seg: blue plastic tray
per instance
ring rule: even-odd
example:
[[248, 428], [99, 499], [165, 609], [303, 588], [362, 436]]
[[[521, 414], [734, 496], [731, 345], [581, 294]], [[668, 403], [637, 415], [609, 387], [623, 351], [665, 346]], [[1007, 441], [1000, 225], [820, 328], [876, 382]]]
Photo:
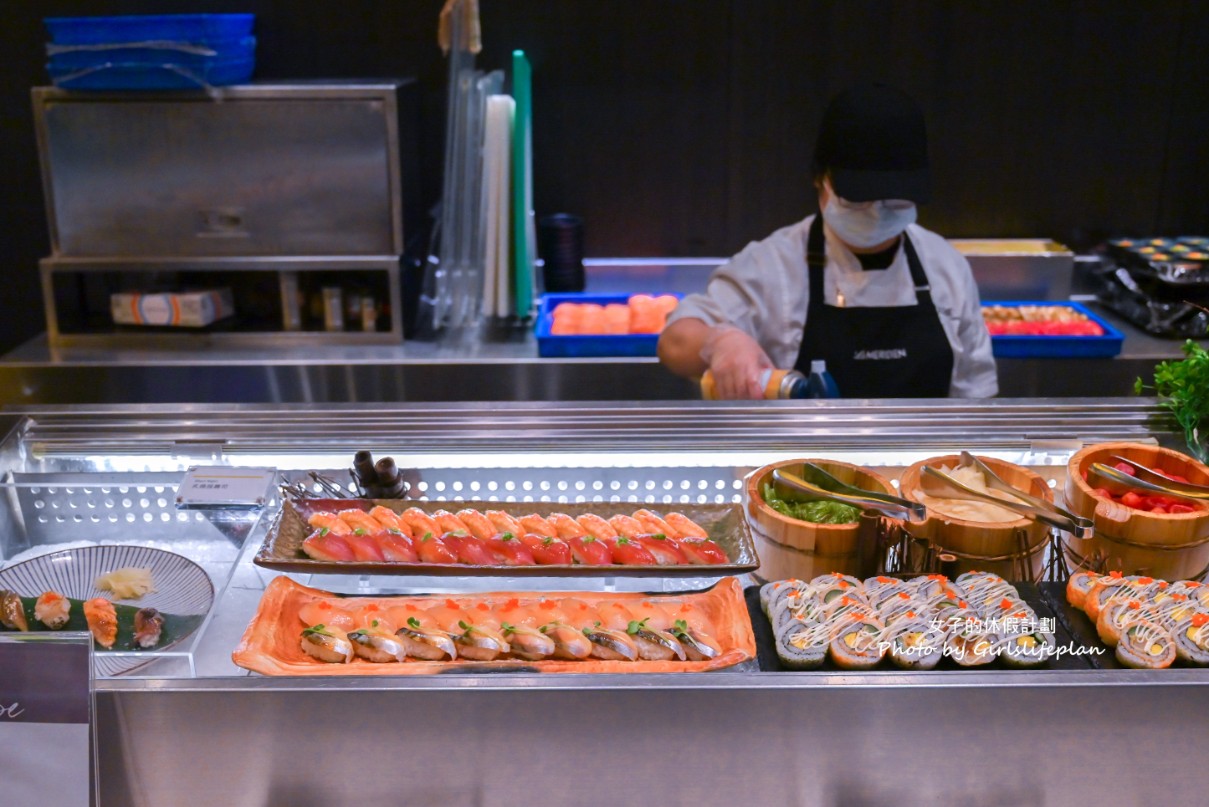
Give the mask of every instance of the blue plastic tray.
[[212, 63], [254, 58], [255, 54], [256, 39], [253, 35], [231, 40], [216, 40], [205, 45], [214, 54], [206, 55], [185, 51], [169, 47], [114, 47], [101, 50], [81, 50], [53, 53], [49, 58], [48, 69], [82, 69], [108, 63], [139, 64], [154, 67], [169, 63], [191, 68], [204, 68]]
[[[98, 69], [86, 73], [84, 68], [48, 64], [48, 71], [55, 86], [72, 90], [198, 90], [206, 86], [226, 86], [245, 83], [250, 79], [254, 69], [254, 58], [247, 57], [234, 59], [208, 60], [199, 65], [189, 65], [180, 60], [150, 64], [140, 62], [122, 63], [116, 62], [98, 63]], [[182, 73], [168, 65], [176, 64]]]
[[254, 14], [181, 14], [177, 15], [138, 15], [83, 17], [59, 17], [43, 19], [53, 43], [61, 45], [122, 43], [164, 40], [187, 42], [197, 44], [209, 44], [216, 41], [237, 39], [251, 35], [254, 19]]
[[[562, 302], [607, 304], [612, 303], [626, 303], [633, 294], [601, 294], [568, 293], [564, 294], [546, 294], [541, 298], [536, 325], [539, 357], [632, 357], [655, 356], [659, 334], [610, 335], [554, 335], [550, 332], [553, 310]], [[678, 298], [684, 295], [675, 294]]]
[[983, 304], [1008, 307], [1019, 306], [1061, 306], [1073, 309], [1084, 315], [1104, 329], [1103, 336], [1062, 336], [992, 335], [993, 355], [997, 358], [1033, 358], [1112, 357], [1121, 353], [1124, 337], [1122, 333], [1080, 303], [1059, 301], [1001, 301], [995, 300]]

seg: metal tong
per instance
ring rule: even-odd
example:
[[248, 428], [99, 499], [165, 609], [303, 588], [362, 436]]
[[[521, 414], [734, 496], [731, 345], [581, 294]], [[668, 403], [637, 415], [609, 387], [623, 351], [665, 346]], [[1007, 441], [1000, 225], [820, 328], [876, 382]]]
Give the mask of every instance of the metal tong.
[[842, 482], [818, 466], [811, 463], [804, 463], [801, 477], [781, 469], [774, 470], [772, 475], [774, 488], [780, 496], [790, 494], [796, 499], [836, 501], [866, 511], [874, 511], [886, 516], [920, 523], [926, 519], [926, 509], [923, 504], [887, 494], [870, 491]]
[[988, 466], [969, 452], [962, 451], [959, 467], [975, 466], [983, 475], [989, 488], [1007, 493], [1019, 501], [1005, 500], [970, 488], [931, 466], [923, 466], [920, 480], [921, 490], [932, 496], [963, 500], [986, 501], [1070, 533], [1074, 538], [1083, 539], [1091, 537], [1093, 530], [1092, 520], [1081, 517], [1042, 499], [1030, 495], [1005, 482]]
[[1175, 481], [1131, 460], [1118, 456], [1112, 456], [1112, 460], [1123, 463], [1135, 469], [1136, 475], [1131, 475], [1103, 463], [1092, 463], [1088, 470], [1087, 482], [1094, 487], [1101, 487], [1115, 493], [1123, 492], [1128, 489], [1143, 489], [1177, 497], [1195, 500], [1209, 500], [1209, 487]]

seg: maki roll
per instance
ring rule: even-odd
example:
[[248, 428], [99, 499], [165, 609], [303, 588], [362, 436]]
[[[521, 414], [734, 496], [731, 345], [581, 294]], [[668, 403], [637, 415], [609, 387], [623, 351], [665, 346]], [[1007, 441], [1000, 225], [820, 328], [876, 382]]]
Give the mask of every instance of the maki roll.
[[1056, 650], [1056, 642], [1053, 633], [1030, 629], [1021, 632], [1007, 635], [1001, 644], [999, 655], [1007, 665], [1019, 668], [1039, 666], [1046, 663]]
[[809, 583], [795, 579], [766, 583], [760, 590], [760, 598], [762, 610], [771, 618], [771, 610], [775, 602], [793, 592], [806, 592], [809, 588]]
[[868, 670], [876, 666], [882, 659], [885, 653], [885, 647], [881, 637], [883, 626], [874, 620], [866, 618], [860, 618], [851, 621], [834, 634], [829, 645], [832, 660], [840, 667], [847, 670]]
[[1176, 659], [1176, 643], [1171, 633], [1152, 622], [1141, 620], [1128, 627], [1122, 635], [1116, 649], [1116, 659], [1125, 666], [1142, 669], [1162, 669], [1170, 666]]
[[998, 655], [1002, 637], [988, 624], [974, 618], [955, 623], [948, 631], [945, 642], [946, 651], [960, 666], [967, 667], [980, 666], [993, 662]]
[[786, 630], [776, 635], [776, 651], [782, 666], [792, 670], [802, 670], [813, 669], [821, 666], [826, 657], [830, 633], [827, 625], [817, 623], [811, 624], [790, 625]]
[[1112, 600], [1101, 608], [1095, 624], [1098, 636], [1104, 644], [1110, 647], [1114, 647], [1119, 643], [1122, 633], [1131, 625], [1139, 621], [1154, 621], [1155, 613], [1149, 608], [1143, 609], [1141, 601], [1136, 600]]
[[1176, 654], [1179, 659], [1188, 663], [1204, 666], [1209, 665], [1209, 615], [1202, 613], [1197, 613], [1178, 625], [1173, 632], [1176, 644]]
[[902, 620], [886, 631], [882, 641], [889, 642], [889, 652], [892, 662], [899, 668], [910, 670], [929, 670], [935, 668], [942, 657], [945, 640], [944, 632], [919, 619]]
[[1066, 596], [1069, 603], [1076, 608], [1083, 609], [1086, 597], [1095, 585], [1102, 578], [1099, 574], [1085, 570], [1071, 574], [1066, 587]]

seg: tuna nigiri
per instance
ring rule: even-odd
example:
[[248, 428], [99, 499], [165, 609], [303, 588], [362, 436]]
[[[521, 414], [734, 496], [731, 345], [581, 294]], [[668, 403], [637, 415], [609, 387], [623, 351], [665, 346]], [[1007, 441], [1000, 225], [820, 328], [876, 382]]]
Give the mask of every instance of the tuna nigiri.
[[570, 546], [564, 541], [557, 538], [529, 533], [521, 536], [521, 540], [529, 549], [536, 563], [540, 565], [570, 565], [574, 562]]
[[716, 543], [709, 539], [702, 539], [686, 538], [679, 541], [679, 545], [691, 563], [700, 565], [725, 564], [729, 560], [724, 550]]
[[583, 565], [609, 565], [614, 562], [610, 548], [604, 541], [589, 536], [569, 538], [567, 542], [571, 549], [574, 562]]
[[378, 533], [376, 537], [387, 561], [396, 562], [414, 562], [419, 558], [413, 542], [405, 533], [388, 528], [385, 532]]
[[454, 564], [458, 562], [457, 552], [452, 548], [438, 535], [430, 530], [421, 534], [415, 544], [419, 560], [424, 563], [437, 564]]
[[689, 560], [674, 538], [661, 534], [641, 534], [632, 539], [651, 552], [659, 565], [667, 566], [688, 564]]
[[306, 555], [313, 559], [323, 561], [354, 561], [355, 557], [352, 547], [345, 539], [352, 532], [342, 535], [322, 527], [303, 540], [302, 549]]
[[496, 562], [511, 566], [521, 566], [534, 565], [536, 561], [535, 556], [529, 548], [521, 539], [510, 533], [502, 533], [489, 538], [484, 542], [488, 552], [494, 556]]
[[446, 532], [442, 537], [443, 542], [456, 554], [458, 563], [482, 566], [489, 566], [497, 564], [494, 556], [488, 549], [485, 542], [465, 531]]
[[658, 561], [652, 552], [633, 539], [625, 537], [619, 537], [612, 543], [612, 558], [615, 563], [634, 566], [652, 566], [657, 565]]

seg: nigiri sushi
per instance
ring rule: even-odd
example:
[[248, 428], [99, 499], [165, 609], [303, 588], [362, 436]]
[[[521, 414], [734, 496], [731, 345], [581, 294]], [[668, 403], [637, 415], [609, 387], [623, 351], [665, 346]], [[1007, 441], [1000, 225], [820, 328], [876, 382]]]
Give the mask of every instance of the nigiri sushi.
[[116, 611], [112, 602], [102, 598], [94, 598], [84, 602], [83, 611], [89, 628], [97, 644], [107, 649], [112, 648], [117, 638], [118, 625]]
[[52, 591], [47, 591], [40, 596], [35, 604], [34, 617], [51, 630], [58, 630], [64, 627], [69, 621], [70, 602], [59, 593]]
[[131, 647], [142, 649], [148, 649], [156, 646], [160, 642], [165, 621], [163, 615], [154, 608], [147, 607], [138, 610], [135, 615], [134, 622], [134, 633], [131, 643]]
[[373, 663], [402, 662], [406, 656], [406, 650], [403, 643], [397, 636], [378, 627], [365, 627], [349, 632], [348, 637], [355, 655]]
[[350, 663], [355, 655], [352, 643], [341, 630], [321, 624], [303, 629], [301, 636], [301, 649], [307, 654], [321, 661], [328, 663]]
[[28, 631], [29, 627], [23, 604], [19, 596], [14, 592], [7, 590], [0, 590], [0, 623], [11, 630]]
[[464, 523], [472, 536], [481, 540], [487, 540], [500, 532], [487, 516], [477, 510], [467, 508], [457, 512], [455, 516]]

